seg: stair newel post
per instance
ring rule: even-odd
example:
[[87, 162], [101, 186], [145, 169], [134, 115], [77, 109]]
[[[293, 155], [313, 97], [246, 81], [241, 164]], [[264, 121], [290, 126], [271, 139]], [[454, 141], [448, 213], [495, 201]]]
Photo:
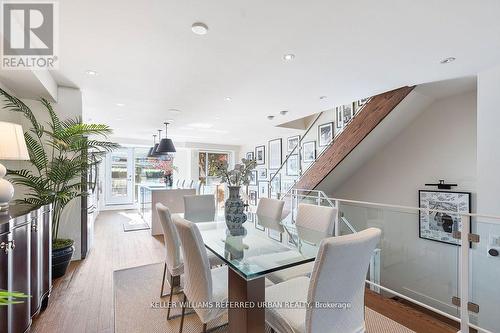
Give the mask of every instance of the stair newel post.
[[336, 199], [334, 202], [335, 202], [335, 206], [337, 209], [337, 215], [335, 219], [334, 228], [334, 234], [335, 236], [339, 236], [340, 234], [340, 229], [339, 231], [340, 225], [340, 219], [341, 217], [339, 204], [339, 200]]

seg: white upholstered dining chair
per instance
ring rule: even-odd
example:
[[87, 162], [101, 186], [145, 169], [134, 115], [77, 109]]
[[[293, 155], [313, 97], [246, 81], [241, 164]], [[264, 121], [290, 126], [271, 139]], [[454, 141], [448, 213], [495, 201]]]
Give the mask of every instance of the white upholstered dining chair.
[[[169, 305], [172, 303], [172, 296], [174, 293], [174, 279], [181, 276], [184, 272], [185, 268], [184, 262], [180, 248], [181, 244], [178, 233], [171, 216], [169, 209], [161, 203], [156, 203], [156, 210], [159, 217], [164, 237], [165, 253], [165, 258], [160, 297], [169, 296]], [[206, 254], [211, 267], [225, 264], [213, 254], [208, 255]], [[170, 285], [170, 294], [164, 294], [164, 286], [167, 269], [171, 276], [169, 283]], [[167, 319], [170, 319], [170, 307], [168, 305]]]
[[323, 308], [319, 307], [297, 308], [266, 308], [266, 321], [273, 331], [281, 333], [327, 333], [331, 332], [354, 333], [360, 333], [365, 332], [364, 312], [364, 303], [365, 281], [370, 260], [376, 246], [380, 239], [381, 233], [380, 229], [370, 228], [350, 235], [327, 238], [322, 241], [314, 266], [311, 278], [305, 277], [298, 277], [266, 288], [266, 302], [305, 302], [329, 304], [335, 303], [346, 304], [346, 308]]
[[216, 209], [215, 208], [215, 196], [211, 194], [206, 195], [188, 195], [184, 196], [184, 218], [192, 222], [210, 222], [214, 221]]
[[[185, 267], [184, 271], [185, 275], [184, 298], [179, 332], [182, 333], [185, 313], [185, 303], [188, 301], [194, 304], [206, 304], [209, 302], [223, 302], [227, 301], [228, 289], [228, 278], [227, 267], [223, 267], [211, 269], [206, 250], [199, 230], [196, 223], [180, 218], [176, 218], [174, 222], [178, 231], [181, 244], [182, 253], [185, 260]], [[203, 324], [203, 332], [205, 333], [207, 329], [207, 323], [223, 315], [228, 310], [218, 307], [195, 307], [194, 310]]]
[[[325, 238], [333, 236], [334, 227], [337, 216], [337, 208], [328, 207], [302, 203], [298, 205], [296, 220], [296, 226], [316, 231], [315, 237]], [[296, 277], [309, 275], [312, 271], [314, 263], [310, 262], [302, 265], [297, 266], [287, 269], [278, 271], [268, 274], [268, 279], [275, 283], [279, 283]]]
[[259, 217], [263, 217], [278, 221], [281, 220], [283, 211], [284, 204], [283, 200], [274, 199], [270, 198], [260, 198], [257, 208], [256, 213]]

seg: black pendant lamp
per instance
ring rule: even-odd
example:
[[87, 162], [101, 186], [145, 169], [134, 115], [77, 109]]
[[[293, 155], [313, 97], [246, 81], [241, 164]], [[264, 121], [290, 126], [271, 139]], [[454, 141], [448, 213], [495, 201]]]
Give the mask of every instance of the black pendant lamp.
[[[161, 155], [158, 151], [159, 143], [156, 143], [153, 148], [152, 155], [153, 156], [155, 157]], [[161, 134], [162, 130], [160, 130], [162, 129], [158, 130], [158, 134], [159, 142], [163, 139], [161, 139]]]
[[149, 150], [147, 157], [154, 157], [153, 153], [155, 145], [156, 145], [156, 135], [153, 135], [153, 145]]
[[169, 123], [165, 122], [166, 133], [165, 134], [165, 138], [161, 139], [158, 147], [156, 151], [160, 154], [174, 153], [176, 150], [172, 140], [167, 137], [167, 132]]

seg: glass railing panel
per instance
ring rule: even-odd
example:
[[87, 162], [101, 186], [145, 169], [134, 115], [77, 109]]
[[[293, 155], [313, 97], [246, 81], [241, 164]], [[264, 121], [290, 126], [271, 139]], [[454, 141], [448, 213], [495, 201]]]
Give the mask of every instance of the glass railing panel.
[[[358, 232], [371, 227], [375, 227], [382, 230], [381, 242], [377, 246], [380, 250], [378, 264], [374, 269], [378, 269], [380, 285], [426, 305], [453, 316], [458, 316], [458, 308], [452, 302], [452, 298], [458, 294], [458, 252], [459, 246], [442, 242], [437, 235], [433, 240], [420, 237], [419, 229], [420, 216], [417, 210], [393, 208], [364, 204], [340, 202], [339, 206], [340, 212]], [[341, 223], [341, 234], [347, 234], [351, 232]], [[395, 296], [381, 290], [381, 295], [389, 297]], [[434, 215], [425, 218], [434, 219]]]
[[469, 322], [492, 332], [500, 332], [500, 320], [499, 316], [500, 302], [500, 289], [499, 285], [500, 273], [500, 220], [477, 217], [471, 219], [471, 225], [472, 233], [479, 235], [480, 243], [471, 243], [469, 254], [469, 302], [479, 305], [479, 313], [469, 312]]

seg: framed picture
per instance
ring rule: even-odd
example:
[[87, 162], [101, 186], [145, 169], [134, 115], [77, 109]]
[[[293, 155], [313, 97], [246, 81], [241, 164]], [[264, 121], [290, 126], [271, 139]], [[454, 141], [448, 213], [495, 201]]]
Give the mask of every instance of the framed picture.
[[281, 181], [281, 187], [282, 185], [281, 191], [282, 193], [286, 193], [287, 192], [294, 186], [295, 182], [293, 179], [286, 178]]
[[333, 137], [333, 123], [331, 122], [329, 123], [323, 124], [318, 126], [318, 138], [319, 146], [321, 147], [326, 146], [332, 141]]
[[252, 170], [250, 173], [250, 179], [249, 186], [257, 186], [257, 176], [258, 178], [257, 170]]
[[263, 145], [261, 146], [257, 146], [255, 149], [255, 157], [257, 165], [261, 165], [265, 164], [265, 146]]
[[304, 163], [310, 163], [315, 161], [316, 157], [316, 141], [309, 141], [304, 143], [303, 142], [302, 151], [302, 158]]
[[249, 160], [253, 160], [255, 155], [254, 156], [254, 152], [247, 152], [246, 155], [246, 159]]
[[343, 127], [343, 123], [342, 108], [341, 106], [337, 106], [339, 107], [335, 107], [335, 119], [336, 127], [337, 129], [341, 129]]
[[253, 190], [249, 190], [249, 195], [248, 193], [249, 201], [249, 205], [256, 206], [257, 204], [257, 191]]
[[[281, 193], [281, 174], [279, 173], [270, 173], [270, 179], [272, 179], [271, 184], [271, 195], [277, 195], [280, 191]], [[274, 176], [274, 180], [273, 178]]]
[[368, 98], [364, 98], [357, 101], [356, 104], [356, 112], [364, 106], [370, 99], [369, 96]]
[[299, 144], [300, 140], [300, 135], [295, 136], [289, 137], [287, 139], [287, 151], [289, 152], [293, 151], [298, 144]]
[[266, 180], [267, 180], [267, 170], [266, 168], [262, 168], [257, 170], [258, 175], [258, 179], [259, 181]]
[[269, 141], [269, 161], [268, 168], [271, 169], [279, 169], [282, 163], [282, 139], [280, 138]]
[[282, 240], [282, 233], [276, 230], [275, 230], [268, 228], [268, 237], [279, 242], [283, 241]]
[[286, 164], [286, 175], [289, 176], [298, 176], [300, 167], [299, 164], [299, 155], [297, 154], [293, 154], [289, 156], [289, 157]]
[[269, 182], [267, 181], [262, 181], [258, 182], [258, 198], [269, 198]]
[[467, 192], [436, 191], [434, 190], [419, 190], [419, 207], [436, 210], [452, 212], [457, 212], [457, 214], [440, 212], [431, 212], [427, 213], [419, 211], [419, 238], [455, 245], [460, 245], [460, 240], [453, 238], [453, 231], [461, 231], [462, 227], [461, 222], [461, 217], [459, 213], [471, 213], [471, 193]]
[[354, 114], [353, 109], [353, 103], [345, 105], [342, 106], [343, 120], [343, 126], [344, 126], [349, 123], [352, 119]]

